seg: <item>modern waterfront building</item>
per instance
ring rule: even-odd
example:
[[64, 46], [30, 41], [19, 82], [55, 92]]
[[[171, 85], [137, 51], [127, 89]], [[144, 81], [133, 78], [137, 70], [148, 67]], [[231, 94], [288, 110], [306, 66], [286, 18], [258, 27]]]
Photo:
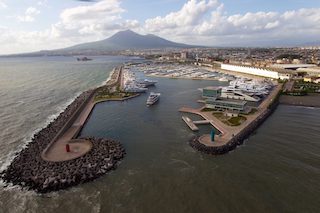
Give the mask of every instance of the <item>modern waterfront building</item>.
[[260, 98], [256, 97], [253, 97], [243, 93], [243, 92], [230, 89], [227, 88], [223, 90], [222, 89], [221, 98], [237, 100], [242, 100], [247, 101], [256, 102], [260, 101]]
[[221, 64], [221, 69], [236, 72], [253, 75], [259, 76], [276, 79], [282, 79], [282, 80], [291, 78], [291, 74], [282, 70], [272, 70], [274, 69], [256, 67], [241, 65], [225, 64]]
[[248, 102], [244, 101], [231, 100], [233, 101], [226, 100], [212, 99], [208, 99], [204, 102], [206, 103], [205, 106], [207, 108], [221, 110], [235, 111], [242, 112], [246, 110], [247, 103]]
[[248, 101], [241, 100], [237, 100], [223, 99], [222, 96], [222, 88], [216, 87], [207, 87], [202, 90], [202, 97], [205, 98], [205, 107], [207, 108], [225, 111], [226, 110], [231, 111], [242, 112], [246, 110], [247, 102]]
[[232, 89], [216, 87], [207, 87], [202, 90], [202, 97], [206, 99], [213, 99], [211, 98], [218, 99], [228, 99], [237, 100], [248, 101], [257, 102], [261, 99], [254, 97], [252, 97], [243, 93], [244, 92], [234, 90]]
[[222, 88], [218, 87], [205, 87], [207, 88], [203, 88], [202, 93], [202, 97], [206, 99], [212, 98], [216, 99], [221, 97], [222, 92]]

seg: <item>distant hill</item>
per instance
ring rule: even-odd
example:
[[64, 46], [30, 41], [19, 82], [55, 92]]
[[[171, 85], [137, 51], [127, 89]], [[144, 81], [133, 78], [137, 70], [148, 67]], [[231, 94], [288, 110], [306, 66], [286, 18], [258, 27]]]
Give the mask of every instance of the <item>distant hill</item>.
[[106, 39], [100, 41], [84, 43], [69, 47], [60, 49], [52, 50], [43, 50], [38, 52], [19, 54], [15, 54], [15, 56], [28, 56], [51, 55], [74, 55], [85, 54], [89, 55], [100, 54], [105, 54], [118, 51], [132, 49], [130, 50], [137, 49], [153, 49], [176, 48], [188, 48], [201, 47], [179, 43], [173, 42], [151, 34], [145, 35], [141, 35], [130, 30], [125, 31], [121, 31]]

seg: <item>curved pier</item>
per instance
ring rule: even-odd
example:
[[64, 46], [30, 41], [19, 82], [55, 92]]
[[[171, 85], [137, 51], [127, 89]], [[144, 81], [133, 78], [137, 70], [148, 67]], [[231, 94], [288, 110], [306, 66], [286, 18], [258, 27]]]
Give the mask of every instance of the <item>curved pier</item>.
[[[96, 103], [94, 100], [95, 93], [99, 88], [96, 89], [87, 91], [78, 96], [54, 121], [33, 136], [32, 141], [16, 156], [7, 169], [1, 172], [0, 176], [6, 183], [10, 183], [43, 193], [64, 189], [82, 183], [87, 182], [99, 177], [112, 169], [116, 169], [117, 163], [125, 156], [125, 150], [119, 142], [110, 139], [92, 138], [93, 137], [76, 139], [91, 113]], [[118, 67], [112, 72], [111, 79], [107, 82], [106, 86], [112, 89], [120, 84], [121, 79], [122, 67]]]

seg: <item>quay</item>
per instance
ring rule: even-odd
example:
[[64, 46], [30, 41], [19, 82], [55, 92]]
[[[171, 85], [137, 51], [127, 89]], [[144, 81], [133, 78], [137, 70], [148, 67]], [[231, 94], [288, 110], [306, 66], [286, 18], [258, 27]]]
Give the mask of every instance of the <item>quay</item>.
[[192, 121], [189, 117], [185, 116], [182, 116], [182, 118], [188, 126], [192, 131], [198, 131], [199, 129], [196, 125], [196, 124], [198, 125], [202, 125], [209, 124], [214, 121], [210, 120], [208, 120], [204, 119], [206, 120]]
[[190, 118], [186, 116], [182, 116], [182, 118], [192, 131], [198, 131], [199, 129], [193, 122]]
[[190, 141], [190, 145], [197, 150], [205, 153], [217, 155], [218, 154], [223, 154], [236, 148], [236, 146], [242, 144], [243, 140], [251, 134], [273, 111], [277, 107], [279, 95], [282, 89], [282, 84], [278, 84], [271, 92], [266, 98], [257, 108], [257, 112], [253, 114], [246, 116], [247, 120], [243, 122], [240, 126], [229, 126], [225, 124], [213, 115], [212, 112], [205, 112], [201, 110], [204, 108], [196, 109], [183, 107], [178, 110], [181, 112], [195, 114], [201, 116], [206, 122], [211, 124], [215, 129], [219, 130], [220, 134], [216, 134], [213, 142], [212, 143], [210, 135], [206, 134], [196, 138], [194, 138]]

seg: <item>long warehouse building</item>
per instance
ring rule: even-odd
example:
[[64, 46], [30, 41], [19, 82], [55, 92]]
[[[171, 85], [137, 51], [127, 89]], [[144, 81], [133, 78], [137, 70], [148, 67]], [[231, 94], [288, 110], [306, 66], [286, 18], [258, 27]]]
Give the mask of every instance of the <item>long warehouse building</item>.
[[290, 74], [282, 71], [270, 70], [272, 69], [265, 68], [253, 67], [241, 65], [223, 64], [221, 64], [221, 69], [248, 74], [253, 75], [271, 78], [276, 79], [288, 79], [292, 76]]

